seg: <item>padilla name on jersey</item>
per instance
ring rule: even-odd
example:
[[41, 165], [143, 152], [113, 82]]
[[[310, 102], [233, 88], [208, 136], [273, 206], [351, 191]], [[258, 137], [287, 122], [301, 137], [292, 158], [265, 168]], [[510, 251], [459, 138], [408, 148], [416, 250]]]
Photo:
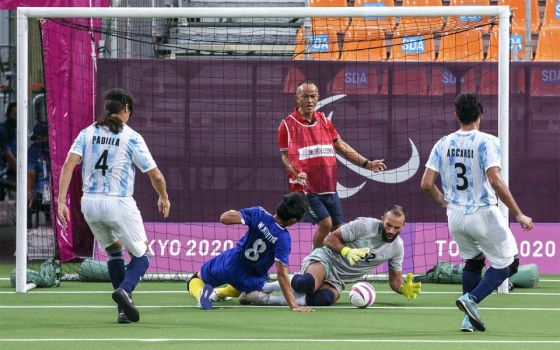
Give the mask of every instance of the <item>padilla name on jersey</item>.
[[371, 250], [367, 256], [352, 265], [348, 263], [347, 259], [325, 247], [321, 248], [326, 250], [332, 264], [333, 270], [337, 271], [339, 277], [345, 282], [355, 281], [361, 278], [365, 274], [369, 273], [372, 269], [387, 261], [391, 271], [402, 271], [402, 265], [404, 257], [404, 244], [402, 239], [399, 235], [393, 242], [385, 242], [382, 238], [382, 222], [376, 218], [359, 217], [354, 220], [346, 224], [341, 227], [341, 233], [345, 246], [352, 248], [363, 248], [367, 247]]
[[439, 173], [441, 177], [442, 187], [445, 197], [445, 201], [449, 204], [462, 206], [465, 214], [473, 213], [481, 206], [497, 205], [497, 197], [486, 176], [486, 171], [490, 168], [495, 166], [500, 167], [500, 151], [499, 140], [494, 136], [477, 130], [467, 131], [459, 130], [442, 138], [434, 145], [427, 163], [426, 167]]
[[338, 134], [331, 123], [322, 112], [314, 112], [315, 123], [307, 124], [305, 120], [295, 111], [281, 122], [280, 127], [285, 129], [279, 131], [287, 134], [287, 145], [279, 145], [281, 151], [287, 151], [290, 163], [297, 171], [304, 172], [308, 175], [305, 187], [298, 183], [296, 178], [290, 173], [288, 174], [289, 178], [291, 191], [302, 191], [319, 194], [324, 193], [332, 193], [336, 192], [336, 184], [337, 170], [335, 149], [333, 143], [334, 139], [338, 138]]
[[117, 134], [111, 132], [108, 128], [92, 125], [82, 130], [69, 151], [82, 157], [82, 177], [84, 193], [95, 193], [125, 197], [133, 195], [134, 188], [135, 170], [137, 166], [143, 173], [155, 169], [156, 165], [142, 136], [124, 123], [122, 131]]
[[234, 249], [237, 260], [245, 271], [256, 276], [268, 275], [268, 271], [275, 261], [279, 261], [288, 267], [289, 263], [289, 256], [291, 248], [291, 239], [288, 230], [278, 225], [273, 216], [261, 207], [251, 207], [239, 211], [242, 219], [242, 223], [248, 226], [247, 232], [238, 242]]

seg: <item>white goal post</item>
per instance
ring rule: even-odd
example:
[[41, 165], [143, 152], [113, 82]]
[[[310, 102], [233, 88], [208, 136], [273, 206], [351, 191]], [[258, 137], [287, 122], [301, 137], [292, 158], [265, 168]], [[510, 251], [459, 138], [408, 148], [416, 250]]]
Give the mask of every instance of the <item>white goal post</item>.
[[[27, 260], [27, 209], [26, 203], [27, 175], [28, 86], [28, 19], [33, 18], [188, 18], [213, 18], [217, 17], [238, 18], [263, 17], [276, 18], [338, 17], [364, 17], [368, 16], [397, 17], [436, 17], [459, 16], [491, 16], [498, 17], [499, 23], [498, 78], [498, 133], [502, 154], [502, 177], [507, 184], [509, 177], [508, 169], [509, 165], [509, 70], [510, 12], [508, 6], [446, 6], [442, 7], [350, 7], [346, 8], [328, 7], [284, 7], [266, 8], [260, 7], [238, 8], [101, 8], [19, 7], [17, 11], [17, 128], [17, 219], [16, 230], [17, 234], [16, 253], [16, 292], [25, 293], [35, 286], [26, 282]], [[499, 204], [504, 216], [508, 217], [507, 207]]]

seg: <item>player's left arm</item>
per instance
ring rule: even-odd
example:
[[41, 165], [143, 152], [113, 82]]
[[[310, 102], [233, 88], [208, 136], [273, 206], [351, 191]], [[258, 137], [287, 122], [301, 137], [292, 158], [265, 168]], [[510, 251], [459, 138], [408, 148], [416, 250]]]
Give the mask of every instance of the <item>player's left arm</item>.
[[435, 180], [439, 174], [432, 169], [426, 168], [421, 181], [421, 189], [427, 194], [436, 202], [442, 207], [446, 207], [446, 203], [444, 199], [444, 195], [435, 184]]
[[339, 137], [334, 141], [334, 146], [337, 151], [343, 154], [346, 158], [354, 163], [372, 171], [376, 172], [386, 170], [386, 166], [383, 161], [385, 159], [377, 160], [371, 160], [361, 155], [352, 147], [344, 141]]
[[534, 225], [532, 219], [532, 218], [525, 215], [523, 213], [517, 204], [515, 200], [508, 187], [501, 177], [500, 172], [500, 168], [496, 166], [489, 168], [486, 172], [489, 182], [496, 193], [498, 197], [507, 207], [512, 213], [524, 231], [532, 230]]

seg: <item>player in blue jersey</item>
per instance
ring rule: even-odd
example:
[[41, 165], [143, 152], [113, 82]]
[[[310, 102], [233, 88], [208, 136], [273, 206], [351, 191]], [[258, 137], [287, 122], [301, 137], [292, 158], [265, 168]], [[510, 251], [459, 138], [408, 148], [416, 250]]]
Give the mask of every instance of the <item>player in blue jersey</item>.
[[[147, 240], [142, 218], [133, 198], [135, 171], [136, 167], [149, 176], [153, 187], [159, 196], [157, 206], [164, 217], [168, 217], [170, 208], [165, 179], [152, 157], [144, 140], [140, 135], [126, 124], [133, 112], [133, 98], [127, 91], [120, 89], [112, 89], [106, 93], [104, 109], [106, 113], [92, 125], [82, 130], [72, 145], [62, 169], [59, 184], [58, 209], [58, 219], [65, 228], [70, 217], [66, 196], [74, 169], [81, 161], [82, 171], [83, 195], [81, 201], [81, 209], [85, 219], [99, 244], [107, 251], [109, 275], [114, 289], [112, 298], [118, 305], [118, 323], [139, 322], [139, 313], [131, 298], [131, 294], [149, 267], [150, 259]], [[128, 249], [131, 259], [125, 270], [124, 262], [124, 248]]]
[[229, 210], [221, 215], [220, 220], [224, 225], [243, 224], [248, 226], [248, 230], [235, 247], [224, 252], [203, 264], [199, 272], [194, 275], [187, 283], [187, 288], [190, 293], [197, 300], [199, 308], [206, 309], [212, 309], [211, 296], [215, 287], [227, 284], [220, 293], [220, 297], [232, 296], [237, 297], [243, 292], [249, 292], [261, 289], [268, 278], [268, 270], [275, 263], [282, 291], [292, 311], [310, 311], [310, 308], [298, 306], [291, 289], [288, 274], [288, 259], [291, 248], [291, 238], [287, 228], [303, 218], [308, 206], [308, 201], [303, 193], [292, 193], [284, 196], [274, 215], [269, 213], [261, 207], [253, 207], [240, 210]]
[[[440, 139], [432, 149], [421, 183], [422, 190], [443, 207], [447, 209], [448, 225], [451, 235], [458, 245], [462, 259], [466, 259], [462, 277], [463, 294], [456, 302], [458, 308], [466, 313], [460, 330], [470, 332], [476, 329], [484, 332], [485, 326], [478, 313], [478, 304], [495, 290], [503, 281], [516, 272], [519, 264], [516, 241], [506, 221], [497, 206], [498, 198], [506, 205], [524, 231], [533, 229], [533, 220], [522, 213], [507, 186], [500, 175], [501, 159], [499, 140], [494, 136], [480, 131], [480, 122], [483, 115], [483, 108], [477, 95], [465, 93], [458, 96], [455, 101], [455, 110], [461, 129]], [[482, 279], [481, 274], [486, 258], [491, 265]], [[442, 193], [435, 184], [437, 174], [441, 175]]]

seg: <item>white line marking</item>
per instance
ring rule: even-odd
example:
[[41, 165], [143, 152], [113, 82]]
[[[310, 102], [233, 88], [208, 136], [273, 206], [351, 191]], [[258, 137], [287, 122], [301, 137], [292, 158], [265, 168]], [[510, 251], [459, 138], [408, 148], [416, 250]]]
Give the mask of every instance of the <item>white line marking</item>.
[[25, 339], [10, 338], [8, 339], [0, 339], [0, 343], [3, 342], [179, 342], [234, 342], [251, 343], [255, 342], [294, 343], [410, 343], [414, 344], [419, 343], [491, 343], [516, 344], [520, 343], [531, 344], [560, 344], [560, 340], [466, 340], [459, 338], [455, 340], [401, 339], [301, 339], [269, 338], [265, 339], [259, 338], [224, 338], [220, 339], [204, 338], [108, 338], [92, 338], [88, 339], [72, 338], [41, 338], [33, 339], [29, 338]]
[[[113, 291], [67, 291], [45, 290], [40, 290], [34, 289], [27, 294], [109, 294]], [[540, 292], [510, 292], [509, 295], [538, 296], [560, 296], [560, 293], [546, 292], [538, 293]], [[134, 294], [185, 294], [188, 292], [185, 290], [168, 290], [164, 291], [135, 291]], [[442, 295], [446, 294], [453, 295], [459, 295], [463, 294], [459, 291], [424, 291], [420, 294], [425, 295]], [[376, 294], [394, 294], [394, 291], [377, 291]], [[16, 294], [16, 291], [0, 291], [0, 294]], [[341, 293], [345, 294], [349, 293], [348, 291], [344, 291]]]
[[[114, 308], [116, 305], [0, 305], [0, 309], [97, 309]], [[378, 306], [374, 305], [367, 310], [378, 309], [403, 310], [451, 310], [457, 310], [456, 307], [408, 306]], [[528, 307], [524, 308], [504, 307], [482, 307], [478, 310], [509, 311], [560, 311], [560, 308], [548, 308]], [[139, 308], [144, 309], [156, 309], [160, 308], [164, 309], [173, 308], [181, 308], [194, 309], [198, 307], [195, 305], [135, 305]], [[213, 307], [220, 308], [284, 308], [287, 306], [269, 305], [265, 306], [251, 305], [216, 305]], [[316, 308], [325, 308], [330, 309], [334, 308], [343, 309], [355, 309], [356, 307], [349, 305], [334, 305], [336, 306], [313, 307]]]

